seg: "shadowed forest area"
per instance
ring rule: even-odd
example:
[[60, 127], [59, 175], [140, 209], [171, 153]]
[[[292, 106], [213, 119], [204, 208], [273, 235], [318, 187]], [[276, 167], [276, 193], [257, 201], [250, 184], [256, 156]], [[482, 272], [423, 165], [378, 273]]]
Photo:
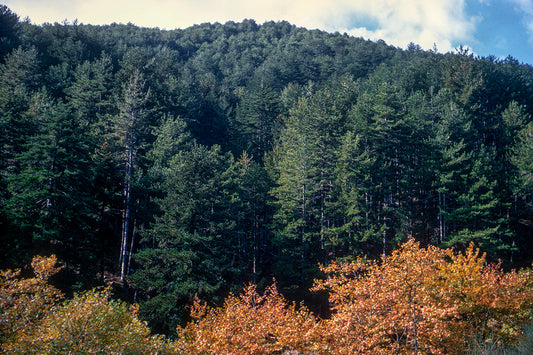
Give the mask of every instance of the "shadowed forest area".
[[[488, 267], [502, 287], [507, 282], [527, 291], [519, 310], [529, 312], [531, 292], [530, 271], [510, 272], [533, 263], [533, 67], [512, 58], [476, 57], [463, 47], [445, 54], [411, 44], [406, 50], [341, 34], [299, 28], [286, 22], [205, 24], [170, 31], [119, 24], [97, 26], [72, 23], [33, 25], [0, 4], [0, 270], [23, 268], [19, 276], [4, 274], [3, 288], [16, 279], [36, 277], [30, 266], [35, 255], [54, 256], [61, 267], [44, 278], [69, 300], [61, 306], [64, 311], [74, 302], [107, 302], [139, 324], [138, 334], [167, 334], [171, 339], [195, 337], [189, 305], [205, 316], [195, 296], [218, 308], [241, 297], [264, 297], [287, 311], [285, 300], [305, 303], [306, 307], [291, 309], [303, 317], [298, 326], [310, 328], [308, 340], [287, 340], [289, 347], [249, 350], [278, 352], [299, 349], [297, 344], [314, 343], [315, 316], [327, 319], [344, 311], [344, 303], [331, 296], [338, 291], [330, 273], [371, 275], [378, 264], [392, 276], [386, 260], [403, 250], [415, 260], [425, 252], [450, 263], [461, 255], [474, 255], [474, 246], [486, 254], [480, 267]], [[405, 351], [426, 342], [420, 353], [437, 353], [447, 346], [462, 346], [434, 338], [409, 338], [408, 343], [382, 351]], [[419, 318], [438, 322], [458, 318], [451, 291], [447, 291], [446, 315], [422, 312]], [[521, 313], [500, 339], [516, 339], [509, 329], [530, 319]], [[345, 345], [341, 353], [376, 350]], [[328, 353], [324, 348], [300, 347], [304, 352]], [[417, 295], [411, 294], [402, 309], [410, 309]], [[407, 333], [419, 324], [414, 312]], [[160, 347], [170, 346], [165, 339], [154, 336]], [[333, 330], [328, 336], [331, 344], [339, 344]], [[467, 329], [461, 322], [449, 334]], [[138, 304], [131, 314], [125, 302]], [[106, 291], [87, 291], [108, 284]], [[356, 271], [341, 268], [357, 264]]]

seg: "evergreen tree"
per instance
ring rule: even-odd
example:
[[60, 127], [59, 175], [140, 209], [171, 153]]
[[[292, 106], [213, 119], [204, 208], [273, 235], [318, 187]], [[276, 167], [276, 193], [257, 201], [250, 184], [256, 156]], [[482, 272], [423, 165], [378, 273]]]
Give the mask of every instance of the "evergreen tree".
[[19, 47], [7, 56], [4, 64], [0, 65], [0, 114], [1, 116], [0, 127], [3, 133], [0, 139], [1, 158], [0, 169], [6, 169], [9, 161], [14, 155], [22, 150], [22, 146], [26, 138], [33, 133], [34, 123], [31, 118], [30, 107], [32, 103], [32, 96], [38, 87], [40, 82], [39, 67], [36, 48], [32, 48], [28, 50], [24, 50]]
[[0, 5], [0, 64], [4, 58], [4, 56], [8, 53], [17, 45], [18, 39], [18, 25], [19, 19], [18, 15], [12, 12], [8, 7], [4, 5]]
[[92, 146], [89, 138], [84, 133], [83, 125], [64, 104], [51, 104], [44, 93], [41, 98], [41, 106], [35, 117], [38, 125], [33, 135], [27, 139], [24, 150], [15, 156], [15, 161], [20, 170], [16, 173], [10, 175], [8, 188], [11, 193], [7, 206], [11, 218], [20, 229], [20, 238], [31, 238], [32, 251], [54, 252], [68, 265], [80, 269], [83, 278], [91, 278], [91, 266], [94, 256], [94, 239], [92, 217], [93, 217], [91, 187], [91, 164], [90, 157]]
[[170, 159], [162, 186], [164, 193], [162, 197], [156, 200], [160, 213], [152, 224], [143, 231], [143, 249], [136, 254], [135, 259], [140, 268], [131, 277], [132, 284], [142, 292], [141, 313], [153, 326], [154, 330], [168, 332], [174, 329], [176, 324], [184, 320], [185, 311], [183, 307], [193, 294], [211, 298], [222, 295], [233, 285], [239, 285], [239, 281], [243, 281], [239, 260], [239, 241], [235, 236], [239, 214], [237, 189], [235, 185], [235, 163], [231, 155], [221, 153], [219, 147], [208, 148], [195, 144], [189, 149], [181, 150]]
[[235, 236], [238, 240], [239, 250], [239, 260], [240, 268], [249, 272], [256, 283], [271, 276], [272, 258], [271, 251], [272, 249], [269, 226], [272, 217], [271, 198], [267, 195], [273, 184], [265, 168], [251, 158], [245, 151], [236, 162], [236, 181], [239, 199], [237, 220], [240, 227], [236, 229]]
[[121, 208], [120, 195], [120, 188], [123, 184], [123, 177], [120, 171], [120, 163], [114, 146], [116, 129], [112, 127], [117, 110], [112, 93], [113, 76], [110, 58], [102, 52], [102, 57], [92, 62], [86, 61], [79, 65], [74, 72], [72, 83], [65, 88], [66, 100], [84, 131], [88, 154], [90, 158], [90, 166], [85, 173], [90, 184], [90, 193], [93, 197], [90, 201], [90, 205], [92, 219], [90, 230], [92, 234], [93, 248], [91, 258], [101, 280], [103, 280], [105, 271], [112, 271], [116, 265], [108, 260], [116, 257], [116, 239], [114, 223], [119, 217], [117, 213]]
[[[145, 314], [155, 317], [158, 303], [174, 324], [183, 313], [179, 307], [196, 288], [186, 285], [206, 285], [201, 293], [213, 299], [251, 279], [261, 283], [275, 275], [284, 290], [302, 291], [317, 271], [316, 263], [365, 255], [389, 254], [401, 239], [410, 234], [423, 244], [464, 246], [474, 240], [493, 259], [501, 258], [505, 265], [529, 265], [532, 259], [531, 128], [533, 101], [533, 68], [514, 59], [477, 58], [462, 47], [455, 53], [439, 54], [411, 43], [407, 51], [350, 36], [303, 29], [284, 22], [204, 24], [185, 29], [165, 31], [118, 24], [97, 26], [66, 22], [34, 26], [0, 4], [0, 245], [0, 264], [13, 268], [29, 261], [34, 251], [57, 252], [65, 266], [65, 288], [84, 287], [89, 283], [122, 276], [125, 292], [130, 284], [126, 275], [134, 271]], [[169, 322], [159, 324], [160, 329], [172, 327]], [[130, 257], [137, 251], [137, 262]]]
[[280, 110], [279, 97], [271, 88], [264, 86], [261, 78], [261, 83], [254, 85], [246, 91], [240, 102], [240, 106], [238, 107], [234, 125], [234, 129], [241, 138], [237, 140], [239, 149], [243, 149], [253, 157], [261, 164], [266, 153], [270, 151], [278, 134], [280, 124], [279, 120]]
[[[348, 138], [346, 149], [355, 148], [357, 153], [345, 152], [344, 159], [355, 159], [354, 164], [359, 161], [364, 166], [352, 168], [348, 167], [348, 174], [363, 174], [350, 177], [354, 184], [366, 181], [362, 190], [360, 185], [353, 190], [349, 185], [345, 191], [350, 194], [357, 193], [360, 207], [348, 207], [352, 212], [352, 229], [356, 231], [358, 241], [365, 241], [374, 251], [379, 249], [383, 254], [387, 252], [403, 220], [402, 216], [405, 212], [401, 203], [404, 197], [403, 180], [408, 175], [408, 167], [405, 161], [407, 157], [403, 150], [410, 145], [406, 133], [410, 131], [409, 124], [405, 119], [406, 112], [403, 93], [393, 85], [387, 82], [380, 82], [377, 77], [377, 83], [370, 82], [370, 87], [359, 98], [351, 114], [348, 126], [354, 138]], [[357, 219], [361, 218], [369, 219], [362, 223], [366, 226], [357, 225]], [[352, 165], [350, 160], [343, 165]], [[354, 215], [355, 209], [360, 209], [358, 213]], [[361, 209], [363, 199], [365, 208]], [[354, 137], [359, 137], [355, 142]]]
[[274, 215], [275, 245], [279, 254], [276, 269], [281, 279], [304, 288], [311, 278], [317, 262], [327, 262], [331, 244], [329, 230], [335, 223], [331, 207], [333, 200], [334, 168], [335, 156], [343, 126], [345, 117], [343, 97], [338, 97], [326, 90], [320, 90], [307, 97], [301, 98], [291, 111], [281, 135], [278, 150], [273, 162], [273, 169], [276, 185], [270, 193], [275, 197], [276, 211]]
[[384, 230], [373, 225], [377, 219], [372, 199], [373, 179], [373, 172], [377, 159], [362, 142], [361, 136], [356, 136], [349, 130], [344, 137], [338, 153], [336, 171], [336, 192], [338, 196], [337, 207], [342, 218], [340, 224], [336, 230], [337, 241], [336, 245], [339, 256], [345, 255], [349, 258], [363, 252], [379, 253], [374, 244], [375, 240], [381, 236]]
[[532, 152], [533, 148], [533, 130], [531, 124], [523, 128], [519, 134], [519, 140], [517, 146], [514, 151], [514, 155], [512, 157], [512, 161], [519, 171], [519, 179], [516, 187], [518, 192], [526, 195], [531, 193], [533, 186], [533, 180], [532, 176], [533, 166]]
[[48, 101], [44, 94], [35, 92], [36, 86], [40, 79], [38, 72], [39, 66], [36, 48], [24, 50], [20, 47], [5, 57], [5, 63], [0, 65], [0, 129], [1, 133], [0, 138], [0, 226], [3, 231], [0, 238], [6, 248], [2, 249], [2, 259], [5, 266], [15, 265], [29, 261], [32, 246], [31, 241], [31, 232], [26, 228], [30, 226], [18, 223], [15, 217], [18, 213], [17, 206], [9, 203], [15, 193], [10, 186], [11, 182], [19, 175], [22, 168], [17, 158], [27, 149], [27, 142], [35, 133], [39, 126], [38, 117], [46, 108]]
[[514, 237], [509, 225], [508, 206], [500, 193], [503, 186], [498, 181], [493, 172], [498, 169], [497, 156], [494, 150], [484, 145], [482, 137], [472, 121], [472, 115], [453, 101], [447, 101], [449, 93], [446, 88], [442, 93], [444, 109], [440, 114], [441, 118], [437, 131], [438, 149], [441, 155], [438, 173], [437, 190], [439, 194], [440, 222], [439, 240], [445, 245], [455, 245], [464, 247], [473, 240], [493, 258], [504, 258], [508, 261], [514, 251], [513, 242]]
[[67, 97], [68, 101], [72, 108], [76, 110], [78, 115], [92, 124], [102, 121], [109, 118], [104, 116], [107, 114], [112, 114], [114, 110], [111, 90], [113, 82], [111, 62], [111, 58], [102, 52], [102, 57], [92, 62], [87, 61], [77, 67], [74, 73], [74, 79], [72, 85], [66, 89]]
[[517, 173], [514, 177], [513, 182], [514, 201], [513, 206], [513, 215], [516, 217], [515, 226], [517, 233], [517, 243], [522, 253], [520, 262], [524, 264], [524, 261], [530, 259], [526, 256], [532, 245], [530, 236], [533, 228], [532, 218], [533, 214], [533, 125], [530, 123], [522, 128], [517, 136], [517, 142], [510, 156], [510, 160]]

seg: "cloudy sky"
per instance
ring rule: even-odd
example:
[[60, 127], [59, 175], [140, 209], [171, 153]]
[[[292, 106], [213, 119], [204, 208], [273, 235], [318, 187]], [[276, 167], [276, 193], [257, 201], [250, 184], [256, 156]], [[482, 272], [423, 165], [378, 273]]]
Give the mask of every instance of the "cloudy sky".
[[439, 52], [447, 52], [461, 45], [469, 46], [473, 52], [482, 56], [494, 55], [500, 59], [510, 55], [522, 62], [533, 64], [533, 0], [148, 0], [3, 0], [2, 2], [23, 19], [27, 17], [35, 24], [60, 22], [67, 20], [71, 22], [76, 19], [81, 23], [88, 24], [132, 23], [139, 26], [166, 29], [185, 28], [195, 24], [211, 22], [241, 21], [246, 18], [253, 19], [260, 24], [266, 21], [286, 20], [298, 26], [332, 32], [337, 31], [372, 40], [383, 39], [389, 44], [403, 48], [410, 42], [417, 43], [425, 49], [432, 49], [435, 43]]

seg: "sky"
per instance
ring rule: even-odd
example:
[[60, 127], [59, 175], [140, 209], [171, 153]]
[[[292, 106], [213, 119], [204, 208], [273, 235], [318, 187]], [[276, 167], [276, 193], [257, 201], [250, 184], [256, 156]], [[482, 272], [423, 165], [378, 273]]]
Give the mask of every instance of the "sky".
[[269, 21], [287, 21], [300, 27], [343, 33], [372, 40], [383, 40], [393, 46], [405, 49], [410, 42], [420, 45], [424, 50], [436, 48], [441, 53], [452, 51], [462, 45], [468, 47], [474, 54], [485, 57], [491, 55], [502, 59], [510, 55], [520, 62], [533, 65], [533, 0], [4, 0], [0, 0], [22, 19], [28, 18], [35, 24], [62, 22], [66, 20], [72, 22], [77, 19], [79, 23], [98, 25], [117, 23], [132, 23], [138, 26], [165, 29], [187, 28], [195, 24], [233, 21], [240, 22], [245, 19], [253, 19], [259, 24]]

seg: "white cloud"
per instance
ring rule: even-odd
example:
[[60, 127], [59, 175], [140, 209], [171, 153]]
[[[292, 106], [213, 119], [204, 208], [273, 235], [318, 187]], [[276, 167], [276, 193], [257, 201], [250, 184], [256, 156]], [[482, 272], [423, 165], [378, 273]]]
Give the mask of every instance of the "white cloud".
[[533, 15], [533, 1], [531, 0], [509, 0], [512, 2], [518, 5], [522, 11], [523, 11], [530, 15]]
[[372, 2], [371, 6], [365, 8], [361, 2], [360, 8], [354, 8], [354, 11], [365, 11], [378, 22], [378, 27], [374, 31], [363, 28], [347, 28], [347, 32], [354, 35], [374, 39], [382, 39], [391, 44], [405, 48], [410, 41], [419, 44], [426, 49], [432, 48], [435, 43], [441, 51], [449, 51], [459, 44], [467, 44], [473, 40], [472, 34], [479, 19], [466, 16], [465, 11], [465, 5], [464, 0], [434, 0], [430, 1], [424, 0], [377, 0]]
[[[231, 20], [239, 22], [246, 18], [254, 18], [258, 24], [271, 20], [286, 20], [294, 24], [312, 29], [318, 28], [329, 31], [338, 31], [375, 40], [382, 39], [395, 46], [406, 47], [409, 42], [414, 42], [426, 49], [432, 48], [435, 42], [441, 51], [452, 50], [456, 44], [469, 42], [477, 19], [467, 17], [464, 10], [466, 0], [268, 0], [142, 0], [5, 0], [6, 4], [22, 17], [29, 16], [36, 23], [61, 21], [66, 18], [71, 21], [77, 18], [81, 23], [108, 24], [113, 22], [126, 23], [131, 22], [140, 26], [164, 28], [168, 29], [181, 28], [204, 22], [225, 22]], [[353, 22], [354, 18], [371, 20], [375, 28], [367, 28], [363, 25]], [[531, 0], [510, 0], [518, 2], [531, 4]]]
[[509, 0], [510, 2], [515, 4], [518, 8], [518, 9], [522, 16], [522, 20], [525, 26], [529, 37], [529, 41], [532, 46], [533, 44], [533, 0]]

